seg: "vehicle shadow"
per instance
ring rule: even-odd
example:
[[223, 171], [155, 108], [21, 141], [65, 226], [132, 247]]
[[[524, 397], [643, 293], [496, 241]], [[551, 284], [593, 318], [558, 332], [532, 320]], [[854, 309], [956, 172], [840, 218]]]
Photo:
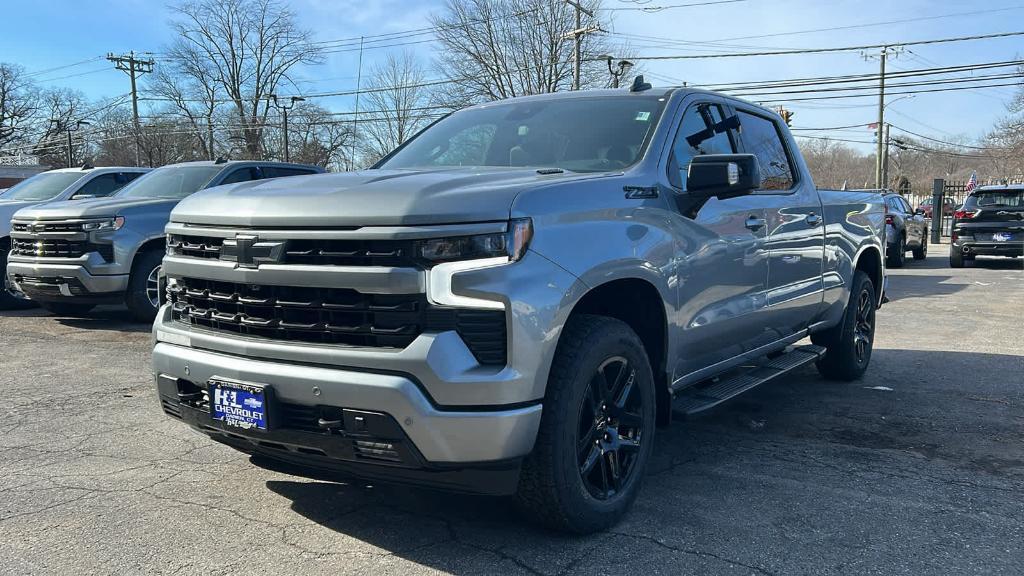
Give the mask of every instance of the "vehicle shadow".
[[886, 293], [891, 302], [913, 298], [941, 296], [958, 293], [968, 288], [969, 284], [947, 282], [954, 277], [950, 275], [901, 275], [890, 274], [888, 278], [888, 285]]
[[[93, 331], [94, 330], [117, 332], [131, 332], [142, 333], [151, 331], [152, 325], [147, 323], [140, 323], [134, 320], [130, 313], [124, 307], [104, 306], [80, 316], [57, 316], [57, 322], [68, 327]], [[49, 313], [44, 311], [45, 315]]]
[[[536, 527], [519, 514], [511, 498], [468, 496], [415, 488], [342, 482], [277, 479], [266, 481], [267, 489], [289, 500], [292, 511], [320, 525], [409, 561], [452, 574], [488, 574], [500, 572], [495, 563], [511, 559], [519, 568], [534, 573], [554, 573], [588, 554], [608, 557], [591, 557], [586, 562], [616, 561], [614, 546], [594, 546], [595, 540], [634, 532], [638, 534], [689, 535], [678, 545], [696, 549], [709, 544], [693, 522], [729, 525], [742, 522], [747, 511], [735, 508], [751, 498], [749, 476], [763, 473], [767, 467], [796, 486], [794, 494], [774, 494], [768, 485], [755, 497], [770, 502], [783, 497], [799, 506], [798, 516], [829, 518], [835, 531], [857, 531], [856, 520], [836, 515], [831, 505], [864, 486], [862, 476], [885, 478], [894, 459], [904, 458], [910, 467], [949, 470], [965, 482], [979, 482], [979, 474], [1024, 479], [1024, 452], [1002, 440], [1022, 431], [1015, 417], [1024, 398], [1008, 375], [1024, 371], [1023, 356], [942, 351], [878, 349], [865, 379], [850, 383], [826, 382], [810, 365], [711, 410], [659, 430], [645, 486], [633, 510], [614, 531], [585, 537], [569, 536]], [[774, 533], [749, 533], [750, 540], [733, 542], [741, 550], [764, 550], [763, 559], [788, 556], [792, 543]], [[930, 497], [915, 486], [895, 483], [886, 486], [915, 502]], [[833, 490], [835, 498], [806, 499], [800, 485]], [[927, 521], [928, 507], [909, 506], [910, 524]], [[821, 476], [821, 466], [849, 471], [838, 480]], [[974, 384], [965, 390], [960, 379], [943, 375], [971, 373]], [[690, 505], [702, 510], [696, 520], [685, 512]], [[482, 566], [474, 561], [483, 552], [490, 563]], [[274, 465], [273, 469], [286, 472], [295, 468]]]

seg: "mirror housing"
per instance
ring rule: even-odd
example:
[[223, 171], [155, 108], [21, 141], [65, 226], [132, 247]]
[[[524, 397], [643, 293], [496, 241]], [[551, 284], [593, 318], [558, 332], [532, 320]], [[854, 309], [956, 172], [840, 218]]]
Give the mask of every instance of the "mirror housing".
[[914, 210], [914, 215], [922, 215], [922, 216], [926, 214], [926, 211], [922, 208], [918, 207], [918, 208]]
[[718, 155], [705, 155], [693, 157], [689, 165], [686, 186], [688, 194], [700, 197], [714, 197], [725, 199], [747, 195], [760, 188], [762, 183], [757, 158], [752, 154], [722, 154]]

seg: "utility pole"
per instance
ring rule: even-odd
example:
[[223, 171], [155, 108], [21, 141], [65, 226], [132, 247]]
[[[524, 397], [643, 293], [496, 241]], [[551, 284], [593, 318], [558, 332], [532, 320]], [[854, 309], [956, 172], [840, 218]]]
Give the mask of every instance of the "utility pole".
[[564, 1], [575, 9], [576, 28], [572, 31], [562, 37], [567, 38], [572, 37], [574, 41], [574, 49], [573, 90], [579, 90], [581, 81], [582, 47], [582, 39], [586, 34], [601, 31], [599, 27], [593, 25], [583, 29], [582, 22], [582, 15], [585, 14], [591, 18], [595, 17], [593, 11], [587, 9], [582, 6], [579, 0], [566, 0]]
[[293, 108], [297, 102], [305, 101], [305, 97], [295, 96], [289, 97], [289, 104], [281, 104], [277, 96], [272, 93], [266, 97], [271, 100], [274, 106], [280, 110], [283, 114], [284, 155], [284, 162], [290, 162], [289, 144], [288, 111]]
[[[887, 60], [890, 55], [896, 56], [902, 51], [902, 47], [896, 46], [884, 46], [878, 55], [880, 63], [879, 82], [879, 93], [878, 114], [876, 138], [876, 176], [875, 180], [876, 188], [880, 188], [884, 187], [883, 166], [884, 162], [883, 157], [885, 145], [883, 134], [883, 129], [885, 126], [884, 114], [885, 102], [885, 86], [886, 64]], [[865, 55], [865, 59], [872, 58], [875, 56]]]
[[133, 50], [127, 54], [117, 55], [108, 52], [107, 60], [113, 62], [118, 70], [125, 71], [130, 76], [133, 114], [133, 124], [135, 139], [136, 166], [141, 165], [140, 125], [139, 120], [137, 84], [137, 77], [145, 73], [151, 73], [155, 62], [152, 58], [142, 59], [137, 59]]
[[888, 186], [889, 180], [889, 157], [890, 135], [890, 126], [887, 122], [884, 127], [884, 152], [882, 166], [882, 186], [879, 188], [884, 188]]

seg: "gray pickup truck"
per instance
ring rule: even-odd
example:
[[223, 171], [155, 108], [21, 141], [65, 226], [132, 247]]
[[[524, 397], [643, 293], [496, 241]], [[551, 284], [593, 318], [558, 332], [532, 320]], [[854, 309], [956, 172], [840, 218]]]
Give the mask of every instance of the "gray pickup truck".
[[137, 321], [151, 322], [158, 308], [158, 272], [165, 249], [164, 228], [175, 205], [184, 198], [202, 189], [224, 184], [249, 182], [269, 178], [320, 173], [322, 169], [315, 166], [257, 161], [228, 161], [221, 160], [182, 163], [161, 167], [136, 180], [109, 198], [49, 203], [19, 210], [11, 220], [11, 247], [7, 264], [7, 281], [12, 288], [57, 314], [84, 314], [97, 305], [125, 303]]
[[6, 262], [12, 244], [10, 220], [18, 210], [44, 203], [71, 200], [78, 201], [109, 196], [130, 182], [149, 171], [149, 168], [127, 167], [94, 167], [86, 165], [80, 168], [66, 168], [47, 171], [32, 176], [0, 194], [0, 309], [21, 308], [31, 303], [11, 285], [6, 276]]
[[823, 376], [845, 380], [860, 378], [869, 363], [884, 271], [884, 208], [879, 194], [817, 190], [785, 125], [775, 113], [740, 100], [686, 88], [653, 89], [640, 83], [634, 89], [561, 93], [483, 104], [455, 112], [432, 125], [369, 170], [233, 186], [184, 200], [172, 213], [164, 262], [167, 300], [154, 323], [153, 367], [163, 412], [267, 465], [281, 461], [357, 477], [489, 494], [516, 494], [524, 510], [550, 526], [588, 533], [612, 525], [636, 498], [652, 449], [656, 425], [668, 425], [673, 412], [695, 413], [799, 366], [816, 361]]

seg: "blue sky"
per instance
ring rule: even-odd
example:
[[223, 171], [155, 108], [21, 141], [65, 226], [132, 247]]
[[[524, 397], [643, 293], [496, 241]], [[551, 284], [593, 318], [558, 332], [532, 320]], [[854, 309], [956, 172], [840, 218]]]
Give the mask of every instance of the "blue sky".
[[[1024, 1], [994, 0], [971, 3], [949, 0], [908, 0], [877, 2], [850, 0], [744, 0], [731, 3], [671, 9], [651, 13], [632, 10], [615, 10], [610, 31], [614, 40], [629, 39], [634, 55], [685, 54], [861, 45], [1024, 30]], [[44, 13], [34, 3], [4, 1], [5, 26], [0, 38], [0, 61], [17, 62], [33, 73], [127, 50], [158, 52], [169, 39], [169, 11], [164, 2], [141, 0], [74, 1], [50, 0]], [[878, 62], [865, 60], [858, 52], [847, 53], [646, 62], [649, 78], [658, 86], [685, 80], [693, 85], [878, 72]], [[1012, 87], [921, 94], [889, 105], [887, 120], [898, 126], [939, 139], [981, 137], [1003, 113], [1013, 93]], [[301, 25], [313, 31], [317, 40], [330, 40], [428, 27], [427, 15], [439, 8], [440, 0], [292, 0], [286, 3], [297, 13]], [[1024, 57], [1024, 38], [1020, 37], [913, 47], [891, 62], [890, 70], [960, 65]], [[89, 62], [36, 75], [41, 84], [76, 88], [93, 98], [127, 93], [128, 77], [101, 58]], [[794, 127], [823, 127], [865, 124], [875, 121], [877, 98], [794, 103], [787, 107], [795, 112]], [[357, 51], [328, 54], [326, 64], [297, 71], [305, 92], [343, 91], [356, 88]], [[605, 0], [605, 8], [635, 8], [690, 3], [694, 0]], [[796, 31], [912, 19], [917, 21], [839, 31], [792, 34]], [[836, 137], [871, 140], [871, 131], [866, 128], [831, 132]], [[389, 51], [404, 48], [384, 48], [365, 51], [364, 71]], [[339, 110], [352, 106], [345, 97], [318, 100], [322, 105]], [[409, 45], [429, 65], [432, 43]], [[771, 35], [777, 36], [721, 41], [730, 38]], [[673, 44], [649, 38], [672, 39]]]

